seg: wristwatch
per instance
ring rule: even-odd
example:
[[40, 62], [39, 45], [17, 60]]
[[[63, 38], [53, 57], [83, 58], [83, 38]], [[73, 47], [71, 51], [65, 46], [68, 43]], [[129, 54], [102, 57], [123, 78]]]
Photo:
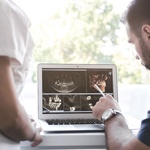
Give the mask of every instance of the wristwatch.
[[123, 115], [122, 114], [120, 111], [112, 109], [108, 109], [104, 111], [100, 120], [102, 124], [105, 124], [106, 121], [118, 114], [119, 114]]

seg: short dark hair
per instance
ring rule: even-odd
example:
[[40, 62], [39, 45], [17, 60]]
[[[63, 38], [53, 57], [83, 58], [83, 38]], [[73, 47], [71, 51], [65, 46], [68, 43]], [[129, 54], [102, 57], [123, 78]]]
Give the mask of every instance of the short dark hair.
[[121, 20], [124, 23], [128, 23], [132, 31], [135, 35], [137, 35], [141, 34], [141, 28], [143, 24], [150, 24], [150, 0], [132, 0], [127, 9], [123, 14]]

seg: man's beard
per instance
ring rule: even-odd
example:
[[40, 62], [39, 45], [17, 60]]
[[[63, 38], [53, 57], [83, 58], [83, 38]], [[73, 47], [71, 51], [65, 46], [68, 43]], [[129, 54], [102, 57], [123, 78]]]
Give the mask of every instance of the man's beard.
[[142, 65], [146, 67], [146, 69], [150, 70], [150, 50], [141, 37], [139, 40], [140, 50], [141, 48], [142, 57], [144, 61], [142, 64]]

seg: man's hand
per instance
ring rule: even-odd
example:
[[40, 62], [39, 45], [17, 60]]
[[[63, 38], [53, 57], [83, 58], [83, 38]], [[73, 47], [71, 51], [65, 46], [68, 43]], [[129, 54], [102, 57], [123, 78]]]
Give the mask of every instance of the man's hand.
[[35, 132], [36, 130], [35, 135], [30, 141], [32, 142], [31, 146], [34, 147], [40, 144], [43, 140], [40, 134], [40, 133], [42, 130], [42, 128], [37, 124], [33, 118], [32, 117], [31, 122], [34, 129], [35, 127]]
[[40, 132], [43, 130], [40, 128], [36, 128], [36, 133], [34, 137], [31, 141], [32, 142], [31, 146], [34, 147], [40, 144], [43, 140], [40, 134]]
[[111, 108], [116, 110], [121, 111], [121, 110], [116, 100], [110, 95], [106, 95], [105, 97], [101, 97], [99, 100], [92, 109], [93, 113], [93, 116], [98, 119], [100, 119], [102, 115], [103, 112], [108, 109], [112, 109]]

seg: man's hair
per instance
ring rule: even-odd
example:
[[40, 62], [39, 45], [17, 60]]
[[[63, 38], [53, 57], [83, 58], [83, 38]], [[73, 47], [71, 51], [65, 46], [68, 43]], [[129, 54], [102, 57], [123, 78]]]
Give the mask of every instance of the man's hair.
[[132, 0], [129, 6], [128, 5], [128, 9], [123, 13], [121, 20], [124, 23], [128, 23], [132, 31], [135, 35], [142, 35], [140, 34], [141, 32], [141, 28], [143, 24], [150, 24], [150, 0]]

